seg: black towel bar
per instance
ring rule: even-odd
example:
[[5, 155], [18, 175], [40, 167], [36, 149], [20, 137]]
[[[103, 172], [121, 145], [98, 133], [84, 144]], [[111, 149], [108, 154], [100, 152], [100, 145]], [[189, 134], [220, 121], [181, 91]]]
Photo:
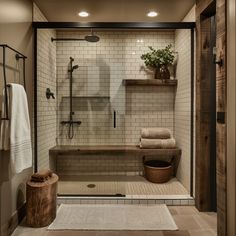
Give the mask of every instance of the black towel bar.
[[23, 74], [24, 88], [26, 89], [25, 71], [25, 59], [27, 59], [27, 57], [15, 49], [6, 44], [0, 44], [0, 48], [1, 46], [3, 50], [3, 58], [2, 62], [3, 68], [3, 74], [4, 86], [5, 98], [4, 96], [5, 102], [5, 110], [6, 116], [5, 118], [1, 118], [1, 120], [9, 120], [8, 102], [8, 94], [7, 87], [8, 87], [6, 75], [6, 68], [8, 68], [8, 66], [6, 64], [6, 50], [7, 48], [16, 53], [16, 57], [15, 55], [16, 60], [24, 59], [23, 60]]

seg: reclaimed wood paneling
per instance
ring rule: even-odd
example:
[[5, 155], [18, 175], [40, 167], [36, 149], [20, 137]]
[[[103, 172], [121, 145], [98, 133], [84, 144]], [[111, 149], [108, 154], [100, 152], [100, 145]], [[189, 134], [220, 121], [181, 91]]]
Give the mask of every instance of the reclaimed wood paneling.
[[203, 5], [197, 8], [197, 14], [198, 18], [197, 23], [197, 73], [196, 96], [196, 112], [197, 116], [196, 125], [196, 183], [195, 200], [197, 208], [202, 211], [209, 211], [211, 203], [210, 184], [210, 170], [211, 138], [211, 131], [210, 127], [211, 115], [211, 100], [209, 99], [211, 91], [211, 76], [209, 68], [209, 63], [211, 63], [210, 53], [211, 27], [211, 22], [209, 18], [202, 20], [200, 16], [201, 12], [198, 12], [204, 10]]
[[[216, 133], [216, 139], [217, 141], [216, 145], [217, 151], [217, 214], [218, 227], [217, 231], [219, 236], [227, 236], [227, 212], [226, 203], [227, 199], [226, 192], [226, 174], [226, 147], [227, 143], [226, 128], [227, 124], [217, 122]], [[217, 0], [216, 7], [216, 17], [217, 31], [216, 38], [217, 54], [217, 58], [223, 59], [223, 65], [216, 68], [216, 90], [217, 112], [225, 112], [225, 121], [227, 116], [226, 111], [227, 104], [226, 97], [226, 90], [227, 86], [226, 73], [226, 67], [227, 63], [226, 58], [226, 0]]]
[[[204, 47], [207, 47], [207, 31], [206, 33], [207, 21], [203, 21], [202, 12], [214, 1], [208, 0], [196, 0], [196, 28], [197, 32], [196, 69], [196, 200], [196, 205], [199, 210], [204, 211], [209, 210], [210, 200], [208, 197], [210, 180], [207, 172], [209, 169], [209, 147], [210, 143], [209, 130], [209, 113], [210, 108], [208, 103], [204, 104], [207, 100], [209, 84], [206, 80], [207, 78], [207, 58], [205, 54]], [[217, 112], [225, 112], [225, 121], [227, 116], [226, 111], [227, 104], [226, 97], [227, 80], [226, 82], [226, 0], [216, 0], [216, 37], [217, 59], [223, 59], [223, 66], [216, 65], [216, 108]], [[218, 231], [217, 235], [222, 236], [227, 235], [226, 224], [226, 174], [226, 146], [227, 142], [226, 137], [226, 128], [227, 124], [221, 121], [216, 124], [216, 155], [217, 161], [216, 170], [217, 192], [217, 205], [218, 227]]]

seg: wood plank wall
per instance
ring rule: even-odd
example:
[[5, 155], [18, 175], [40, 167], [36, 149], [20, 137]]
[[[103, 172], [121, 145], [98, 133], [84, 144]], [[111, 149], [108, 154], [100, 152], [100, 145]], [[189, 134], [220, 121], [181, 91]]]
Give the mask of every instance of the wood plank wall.
[[208, 71], [209, 57], [208, 59], [209, 52], [210, 30], [210, 20], [206, 20], [202, 21], [201, 13], [214, 1], [211, 0], [198, 0], [196, 4], [196, 185], [195, 193], [196, 207], [201, 211], [208, 211], [210, 208], [210, 175], [209, 177], [210, 169], [210, 121], [211, 117], [210, 112], [211, 112], [209, 95], [210, 91], [210, 80]]
[[[208, 211], [211, 205], [209, 195], [210, 178], [209, 177], [208, 171], [210, 167], [210, 133], [209, 120], [210, 116], [207, 102], [208, 84], [205, 78], [207, 75], [207, 65], [204, 66], [204, 63], [207, 59], [205, 54], [206, 50], [204, 43], [209, 36], [205, 29], [207, 25], [207, 21], [202, 21], [201, 14], [214, 0], [196, 0], [196, 32], [197, 36], [196, 65], [196, 194], [195, 198], [196, 202], [196, 207], [201, 211]], [[216, 0], [216, 36], [217, 58], [221, 57], [223, 60], [223, 66], [216, 66], [216, 108], [217, 112], [226, 112], [226, 30], [226, 0]], [[223, 236], [227, 235], [226, 228], [226, 140], [226, 124], [217, 122], [216, 129], [216, 146], [217, 165], [216, 169], [217, 189], [218, 236]]]
[[[227, 64], [226, 59], [226, 0], [217, 0], [216, 5], [216, 23], [217, 27], [216, 36], [217, 58], [223, 59], [223, 66], [216, 66], [216, 108], [217, 112], [225, 112], [225, 121], [227, 116], [226, 112], [226, 108], [227, 104], [226, 99], [226, 88], [227, 84], [226, 77], [226, 68]], [[226, 165], [226, 148], [227, 142], [226, 137], [226, 122], [225, 124], [217, 122], [216, 133], [217, 157], [217, 193], [217, 207], [218, 229], [218, 235], [221, 236], [227, 235], [227, 231], [226, 226], [227, 226], [226, 211]]]

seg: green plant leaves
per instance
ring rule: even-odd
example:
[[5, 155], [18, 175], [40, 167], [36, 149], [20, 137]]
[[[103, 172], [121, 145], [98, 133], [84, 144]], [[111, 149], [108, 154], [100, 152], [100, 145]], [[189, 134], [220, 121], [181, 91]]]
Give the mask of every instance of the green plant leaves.
[[152, 46], [147, 47], [152, 51], [141, 55], [141, 59], [144, 60], [145, 65], [148, 66], [156, 68], [156, 67], [160, 67], [164, 65], [169, 65], [173, 64], [174, 58], [174, 51], [170, 48], [172, 48], [172, 44], [168, 44], [164, 49], [159, 49], [155, 50]]

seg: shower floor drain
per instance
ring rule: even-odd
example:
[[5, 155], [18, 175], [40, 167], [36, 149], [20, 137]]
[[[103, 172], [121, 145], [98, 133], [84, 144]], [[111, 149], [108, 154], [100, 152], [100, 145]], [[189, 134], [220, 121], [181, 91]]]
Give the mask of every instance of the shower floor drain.
[[94, 184], [88, 184], [87, 187], [90, 188], [95, 188], [97, 186]]

